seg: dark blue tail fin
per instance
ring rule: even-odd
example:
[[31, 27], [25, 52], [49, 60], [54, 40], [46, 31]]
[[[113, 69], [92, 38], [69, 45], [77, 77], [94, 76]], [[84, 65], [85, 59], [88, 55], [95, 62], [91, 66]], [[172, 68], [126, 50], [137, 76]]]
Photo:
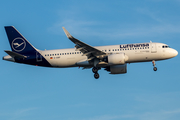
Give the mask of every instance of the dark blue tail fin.
[[17, 53], [24, 54], [29, 52], [33, 52], [36, 51], [36, 48], [31, 45], [26, 39], [27, 38], [25, 38], [21, 35], [22, 34], [18, 32], [15, 28], [16, 27], [10, 26], [6, 26], [5, 28], [7, 36], [9, 40], [9, 41], [12, 51]]

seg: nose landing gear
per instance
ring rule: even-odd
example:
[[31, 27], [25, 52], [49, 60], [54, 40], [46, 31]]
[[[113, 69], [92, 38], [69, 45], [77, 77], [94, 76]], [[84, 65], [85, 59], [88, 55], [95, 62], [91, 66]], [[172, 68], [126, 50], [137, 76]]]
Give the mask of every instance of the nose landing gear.
[[152, 62], [154, 68], [152, 69], [155, 71], [157, 71], [157, 67], [154, 66], [156, 65], [154, 59]]

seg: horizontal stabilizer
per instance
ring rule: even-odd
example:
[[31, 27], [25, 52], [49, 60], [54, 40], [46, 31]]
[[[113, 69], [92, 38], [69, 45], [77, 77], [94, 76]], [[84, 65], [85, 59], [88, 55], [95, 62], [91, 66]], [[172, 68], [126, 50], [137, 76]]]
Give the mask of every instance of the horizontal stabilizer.
[[7, 50], [4, 51], [11, 56], [13, 58], [27, 58], [27, 56], [22, 55], [18, 53]]

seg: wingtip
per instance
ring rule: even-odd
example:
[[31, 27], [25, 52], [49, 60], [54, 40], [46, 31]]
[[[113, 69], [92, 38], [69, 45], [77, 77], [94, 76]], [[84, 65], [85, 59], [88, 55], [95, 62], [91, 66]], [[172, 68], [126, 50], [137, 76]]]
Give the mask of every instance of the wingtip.
[[70, 33], [64, 28], [66, 27], [62, 27], [67, 37], [70, 38], [72, 37]]
[[69, 32], [64, 28], [66, 27], [62, 27], [62, 28], [65, 33]]

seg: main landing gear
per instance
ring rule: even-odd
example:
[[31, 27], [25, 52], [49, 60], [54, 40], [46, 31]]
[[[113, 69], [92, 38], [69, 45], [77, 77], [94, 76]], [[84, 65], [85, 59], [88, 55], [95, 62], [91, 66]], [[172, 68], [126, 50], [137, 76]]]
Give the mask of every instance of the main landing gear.
[[98, 70], [100, 70], [96, 67], [93, 67], [92, 71], [94, 74], [94, 78], [97, 79], [99, 78]]
[[157, 71], [157, 67], [154, 66], [156, 65], [154, 59], [152, 62], [154, 68], [152, 69], [155, 71]]

